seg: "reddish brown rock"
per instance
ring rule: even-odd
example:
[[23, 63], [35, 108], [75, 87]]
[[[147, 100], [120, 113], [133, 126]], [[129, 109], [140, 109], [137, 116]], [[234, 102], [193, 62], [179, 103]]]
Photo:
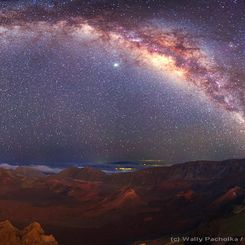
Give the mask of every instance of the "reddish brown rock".
[[45, 235], [43, 230], [39, 223], [35, 222], [25, 228], [21, 231], [16, 228], [7, 220], [7, 221], [0, 222], [0, 240], [2, 245], [54, 245], [58, 245], [57, 241], [55, 239], [52, 235]]

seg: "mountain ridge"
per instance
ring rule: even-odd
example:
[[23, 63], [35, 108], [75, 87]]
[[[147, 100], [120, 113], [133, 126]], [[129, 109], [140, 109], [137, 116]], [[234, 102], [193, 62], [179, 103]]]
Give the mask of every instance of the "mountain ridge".
[[212, 221], [216, 219], [222, 219], [236, 207], [234, 212], [241, 214], [244, 209], [245, 191], [245, 159], [207, 162], [203, 161], [192, 162], [169, 166], [149, 168], [133, 172], [109, 174], [97, 169], [70, 167], [57, 174], [39, 176], [31, 171], [21, 171], [0, 169], [0, 220], [8, 219], [23, 227], [35, 220], [42, 224], [43, 228], [53, 234], [62, 245], [102, 245], [129, 244], [134, 241], [165, 236], [172, 234], [181, 234], [195, 229], [202, 224], [213, 224]]

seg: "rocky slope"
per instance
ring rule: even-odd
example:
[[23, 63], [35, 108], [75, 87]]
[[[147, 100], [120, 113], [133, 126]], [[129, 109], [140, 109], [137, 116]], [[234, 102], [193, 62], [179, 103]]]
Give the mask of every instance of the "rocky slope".
[[28, 226], [22, 230], [20, 230], [16, 228], [7, 220], [5, 221], [0, 222], [0, 244], [3, 245], [59, 245], [53, 236], [54, 235], [45, 235], [44, 232], [39, 223], [35, 222]]
[[211, 162], [199, 161], [165, 167], [151, 168], [129, 173], [107, 174], [95, 169], [87, 168], [83, 169], [72, 167], [53, 175], [40, 175], [23, 169], [11, 170], [0, 169], [0, 220], [8, 219], [19, 225], [24, 226], [35, 220], [41, 223], [45, 229], [51, 232], [62, 245], [122, 245], [129, 244], [135, 241], [148, 240], [173, 234], [181, 234], [197, 228], [202, 224], [207, 224], [217, 219], [221, 219], [230, 213], [236, 205], [236, 212], [244, 211], [245, 189], [245, 160], [230, 160], [219, 162]]

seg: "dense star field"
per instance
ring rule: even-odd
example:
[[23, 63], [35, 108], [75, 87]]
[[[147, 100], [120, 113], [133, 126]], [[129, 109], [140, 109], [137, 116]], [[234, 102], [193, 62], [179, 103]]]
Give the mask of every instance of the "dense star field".
[[41, 1], [1, 1], [0, 6], [0, 144], [0, 162], [68, 162], [161, 159], [167, 162], [180, 162], [199, 159], [218, 159], [244, 157], [245, 153], [245, 15], [245, 2], [241, 0], [191, 0], [177, 1], [151, 0], [145, 1], [135, 0]]

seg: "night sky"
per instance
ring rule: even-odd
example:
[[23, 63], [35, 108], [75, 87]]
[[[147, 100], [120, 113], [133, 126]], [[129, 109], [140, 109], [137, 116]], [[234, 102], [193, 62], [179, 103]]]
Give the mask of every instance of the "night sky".
[[114, 0], [20, 1], [0, 1], [0, 162], [43, 163], [128, 160], [161, 159], [167, 163], [204, 159], [245, 158], [245, 1], [241, 0], [124, 0]]

